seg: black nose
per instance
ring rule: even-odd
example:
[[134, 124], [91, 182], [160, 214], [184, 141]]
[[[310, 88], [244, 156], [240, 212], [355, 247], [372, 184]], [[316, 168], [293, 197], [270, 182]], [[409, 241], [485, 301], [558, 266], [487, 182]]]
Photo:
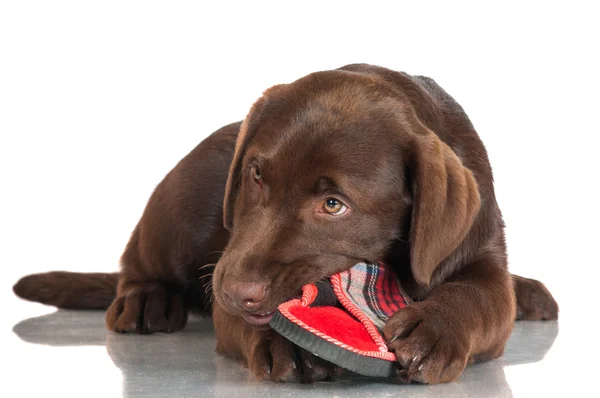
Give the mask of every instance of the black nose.
[[242, 308], [248, 311], [253, 311], [259, 309], [261, 303], [264, 299], [266, 295], [267, 286], [265, 283], [257, 282], [241, 282], [230, 276], [225, 276], [223, 280], [222, 289], [224, 295], [229, 297], [232, 301]]

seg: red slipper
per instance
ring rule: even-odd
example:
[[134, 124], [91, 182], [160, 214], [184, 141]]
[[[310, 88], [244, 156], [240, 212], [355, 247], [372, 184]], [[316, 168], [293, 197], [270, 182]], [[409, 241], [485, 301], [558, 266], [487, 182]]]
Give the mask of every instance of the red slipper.
[[348, 270], [331, 276], [329, 281], [323, 281], [304, 286], [301, 299], [294, 299], [280, 305], [269, 324], [276, 331], [297, 345], [318, 356], [336, 365], [362, 375], [380, 377], [386, 377], [394, 374], [396, 358], [395, 354], [389, 351], [381, 333], [387, 319], [396, 312], [410, 303], [410, 299], [401, 289], [397, 279], [389, 267], [382, 264], [360, 263]]

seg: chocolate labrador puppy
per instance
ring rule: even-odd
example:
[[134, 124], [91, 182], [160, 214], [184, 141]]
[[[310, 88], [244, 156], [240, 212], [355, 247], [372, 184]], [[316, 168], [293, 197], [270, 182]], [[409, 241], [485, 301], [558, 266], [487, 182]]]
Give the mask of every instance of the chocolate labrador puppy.
[[557, 319], [558, 305], [540, 282], [515, 276], [508, 272], [503, 220], [494, 193], [492, 173], [484, 146], [462, 108], [434, 80], [359, 63], [335, 70], [313, 73], [292, 83], [270, 88], [254, 105], [244, 121], [221, 128], [196, 147], [158, 184], [123, 254], [120, 274], [80, 274], [56, 272], [25, 277], [13, 288], [20, 297], [66, 308], [107, 308], [106, 324], [111, 331], [140, 333], [173, 332], [184, 327], [189, 309], [214, 316], [218, 352], [241, 360], [259, 378], [281, 381], [315, 381], [334, 376], [338, 370], [274, 333], [267, 325], [277, 305], [299, 294], [301, 287], [351, 267], [361, 261], [384, 261], [391, 265], [415, 303], [396, 313], [385, 326], [384, 335], [398, 359], [398, 377], [428, 383], [456, 381], [468, 363], [500, 357], [515, 319]]

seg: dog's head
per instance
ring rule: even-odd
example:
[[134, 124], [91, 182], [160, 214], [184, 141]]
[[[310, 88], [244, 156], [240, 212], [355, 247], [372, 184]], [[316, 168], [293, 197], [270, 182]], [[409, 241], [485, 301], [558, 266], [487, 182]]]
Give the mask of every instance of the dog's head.
[[265, 326], [277, 305], [298, 294], [302, 286], [347, 269], [361, 261], [381, 260], [396, 241], [407, 242], [413, 276], [419, 284], [428, 285], [436, 266], [458, 246], [468, 231], [479, 208], [479, 193], [472, 173], [463, 166], [454, 152], [420, 121], [418, 113], [396, 83], [386, 76], [338, 70], [311, 74], [293, 83], [271, 88], [256, 102], [241, 127], [227, 183], [224, 205], [224, 223], [231, 233], [229, 244], [216, 267], [213, 280], [215, 298], [225, 310], [256, 326]]

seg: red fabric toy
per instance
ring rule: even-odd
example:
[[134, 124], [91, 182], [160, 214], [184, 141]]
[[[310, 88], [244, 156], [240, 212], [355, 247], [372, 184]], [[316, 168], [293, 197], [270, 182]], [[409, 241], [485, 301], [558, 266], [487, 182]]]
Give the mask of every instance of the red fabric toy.
[[270, 322], [272, 328], [295, 344], [320, 357], [343, 368], [366, 376], [385, 377], [394, 375], [396, 358], [395, 354], [389, 351], [381, 332], [387, 320], [396, 312], [410, 303], [410, 298], [402, 291], [397, 279], [389, 267], [382, 263], [359, 263], [349, 270], [333, 275], [327, 280], [304, 286], [301, 299], [294, 299], [280, 305]]

